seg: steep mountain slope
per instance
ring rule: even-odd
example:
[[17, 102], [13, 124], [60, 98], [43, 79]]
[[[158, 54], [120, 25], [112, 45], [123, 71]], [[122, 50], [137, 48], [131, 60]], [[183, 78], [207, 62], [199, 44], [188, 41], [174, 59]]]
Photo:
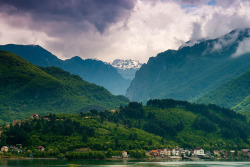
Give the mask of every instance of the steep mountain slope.
[[219, 86], [214, 89], [196, 101], [199, 103], [209, 103], [218, 105], [224, 107], [231, 108], [237, 105], [242, 102], [244, 102], [239, 106], [234, 108], [234, 109], [241, 108], [241, 110], [245, 110], [242, 108], [244, 103], [246, 108], [250, 104], [246, 105], [247, 101], [249, 102], [247, 97], [250, 96], [250, 70], [249, 70], [242, 75]]
[[101, 61], [95, 60], [90, 59], [84, 60], [79, 57], [74, 57], [70, 59], [64, 61], [59, 59], [54, 55], [43, 48], [39, 46], [35, 45], [18, 45], [11, 44], [7, 45], [1, 45], [0, 50], [4, 50], [12, 52], [22, 57], [35, 65], [44, 67], [55, 66], [63, 69], [73, 74], [79, 75], [82, 79], [92, 83], [94, 83], [104, 87], [112, 93], [117, 95], [119, 94], [124, 95], [131, 81], [124, 78], [120, 75], [114, 67]]
[[116, 68], [117, 70], [124, 78], [132, 80], [134, 79], [136, 71], [143, 65], [137, 60], [131, 60], [133, 59], [125, 60], [117, 59], [112, 62], [112, 66]]
[[22, 119], [34, 113], [49, 113], [47, 112], [58, 113], [62, 112], [69, 113], [73, 113], [83, 111], [87, 108], [91, 107], [113, 108], [119, 107], [122, 104], [128, 103], [127, 97], [119, 96], [115, 96], [102, 87], [83, 81], [79, 76], [71, 74], [56, 67], [38, 68], [22, 58], [10, 52], [0, 51], [0, 117], [2, 121], [11, 121], [14, 119]]
[[239, 49], [249, 41], [250, 29], [237, 29], [224, 36], [214, 39], [206, 40], [202, 40], [191, 45], [181, 47], [177, 50], [169, 50], [149, 59], [148, 63], [143, 65], [136, 73], [136, 75], [129, 88], [127, 89], [126, 96], [133, 100], [146, 102], [148, 99], [157, 98], [171, 98], [185, 100], [193, 100], [197, 99], [220, 84], [236, 77], [250, 69], [250, 61], [249, 63], [250, 53], [243, 53], [237, 56], [235, 53], [241, 53]]

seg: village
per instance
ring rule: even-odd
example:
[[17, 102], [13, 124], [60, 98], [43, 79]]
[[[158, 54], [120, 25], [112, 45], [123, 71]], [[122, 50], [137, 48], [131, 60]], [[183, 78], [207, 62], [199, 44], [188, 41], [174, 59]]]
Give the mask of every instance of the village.
[[[164, 148], [166, 149], [158, 149], [145, 152], [147, 157], [155, 158], [178, 159], [207, 159], [222, 158], [235, 157], [240, 156], [245, 158], [249, 158], [250, 156], [250, 150], [248, 149], [242, 149], [239, 151], [232, 150], [228, 151], [220, 150], [214, 150], [213, 152], [207, 151], [205, 151], [201, 148], [194, 148], [193, 150], [180, 148], [176, 146], [172, 149]], [[123, 150], [120, 156], [112, 156], [112, 158], [128, 158], [130, 157], [128, 153], [124, 150]]]
[[[205, 151], [201, 148], [195, 148], [191, 150], [189, 149], [178, 148], [177, 146], [172, 149], [164, 148], [166, 149], [159, 149], [148, 151], [146, 151], [145, 156], [145, 157], [149, 158], [162, 159], [188, 159], [192, 160], [199, 159], [226, 159], [234, 157], [238, 157], [247, 159], [250, 158], [250, 149], [232, 150], [227, 151], [223, 150], [213, 150], [213, 152], [209, 151]], [[13, 153], [18, 155], [18, 154], [28, 150], [22, 147], [22, 144], [18, 144], [15, 146], [5, 146], [1, 147], [1, 151], [0, 154], [9, 153]], [[128, 152], [124, 150], [122, 150], [120, 155], [112, 155], [112, 159], [123, 159], [130, 158], [130, 156]], [[39, 152], [43, 152], [47, 151], [44, 146], [37, 146], [36, 151]], [[33, 158], [31, 153], [30, 158]]]
[[[250, 149], [232, 150], [205, 150], [201, 148], [186, 149], [177, 147], [176, 145], [173, 149], [168, 148], [151, 150], [145, 151], [145, 158], [160, 159], [188, 159], [192, 160], [199, 159], [221, 159], [240, 158], [249, 159], [250, 157]], [[30, 152], [30, 158], [33, 158], [33, 152], [22, 146], [22, 144], [15, 144], [17, 145], [7, 146], [2, 146], [1, 148], [0, 155], [4, 155], [4, 154], [9, 153], [11, 153], [7, 155], [18, 155], [24, 153]], [[4, 127], [10, 128], [10, 126], [20, 125], [24, 122], [31, 119], [31, 120], [38, 119], [43, 119], [47, 121], [50, 121], [50, 119], [46, 117], [41, 117], [37, 114], [32, 114], [29, 118], [20, 122], [16, 120], [15, 120], [10, 124], [9, 124]], [[133, 158], [131, 157], [130, 156], [129, 151], [124, 150], [120, 152], [120, 155], [112, 155], [111, 153], [111, 158], [114, 159], [120, 159]], [[40, 145], [36, 147], [35, 151], [38, 152], [44, 152], [49, 151], [49, 150], [45, 148], [45, 146]], [[81, 149], [77, 149], [76, 152], [88, 152], [92, 150], [89, 148], [83, 148]], [[1, 139], [1, 135], [2, 131], [0, 131], [0, 137]], [[106, 155], [107, 151], [105, 151]], [[60, 119], [55, 119], [58, 120]]]

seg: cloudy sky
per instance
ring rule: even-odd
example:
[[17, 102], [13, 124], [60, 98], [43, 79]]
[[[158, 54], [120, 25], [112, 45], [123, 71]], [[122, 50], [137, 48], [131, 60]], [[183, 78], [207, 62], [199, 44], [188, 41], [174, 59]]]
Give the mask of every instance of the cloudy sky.
[[234, 29], [241, 28], [250, 27], [250, 0], [55, 0], [0, 0], [0, 44], [7, 44], [11, 43], [20, 44], [33, 44], [40, 45], [62, 59], [70, 58], [77, 55], [84, 59], [89, 58], [96, 58], [101, 60], [110, 62], [117, 58], [124, 59], [137, 59], [144, 63], [147, 62], [148, 58], [168, 49], [176, 49], [186, 41], [202, 38], [214, 38], [229, 32]]

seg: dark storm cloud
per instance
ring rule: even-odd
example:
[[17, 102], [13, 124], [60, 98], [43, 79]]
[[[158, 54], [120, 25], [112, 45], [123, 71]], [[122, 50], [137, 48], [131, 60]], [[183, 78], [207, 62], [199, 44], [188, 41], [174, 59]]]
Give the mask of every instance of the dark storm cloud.
[[10, 15], [19, 14], [17, 15], [27, 14], [31, 15], [34, 22], [64, 22], [71, 25], [75, 26], [84, 30], [84, 29], [88, 28], [87, 24], [94, 25], [99, 32], [103, 32], [108, 25], [116, 22], [123, 18], [128, 16], [130, 12], [133, 8], [135, 4], [135, 0], [0, 0], [0, 9]]

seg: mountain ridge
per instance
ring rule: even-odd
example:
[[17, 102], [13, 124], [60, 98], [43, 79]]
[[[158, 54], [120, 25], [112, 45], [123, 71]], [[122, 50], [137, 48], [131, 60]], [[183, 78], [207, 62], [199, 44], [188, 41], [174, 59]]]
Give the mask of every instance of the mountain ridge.
[[139, 101], [144, 102], [153, 98], [169, 98], [193, 101], [220, 84], [229, 80], [241, 74], [250, 69], [249, 54], [247, 53], [237, 57], [232, 57], [232, 54], [236, 53], [239, 46], [243, 41], [249, 38], [250, 34], [250, 29], [238, 29], [240, 30], [235, 30], [219, 38], [206, 40], [191, 46], [182, 47], [178, 50], [168, 50], [159, 54], [155, 57], [150, 58], [147, 64], [144, 64], [136, 73], [135, 77], [127, 90], [126, 95], [129, 98], [133, 101]]
[[10, 44], [6, 45], [0, 45], [0, 50], [10, 51], [20, 56], [29, 61], [35, 65], [44, 67], [55, 66], [61, 68], [70, 72], [70, 73], [79, 75], [85, 80], [89, 82], [97, 84], [106, 88], [114, 94], [119, 96], [119, 94], [124, 95], [126, 90], [129, 85], [131, 81], [122, 77], [114, 67], [110, 65], [99, 60], [89, 59], [84, 60], [78, 56], [76, 56], [66, 60], [62, 60], [58, 58], [50, 52], [38, 45], [21, 45]]

